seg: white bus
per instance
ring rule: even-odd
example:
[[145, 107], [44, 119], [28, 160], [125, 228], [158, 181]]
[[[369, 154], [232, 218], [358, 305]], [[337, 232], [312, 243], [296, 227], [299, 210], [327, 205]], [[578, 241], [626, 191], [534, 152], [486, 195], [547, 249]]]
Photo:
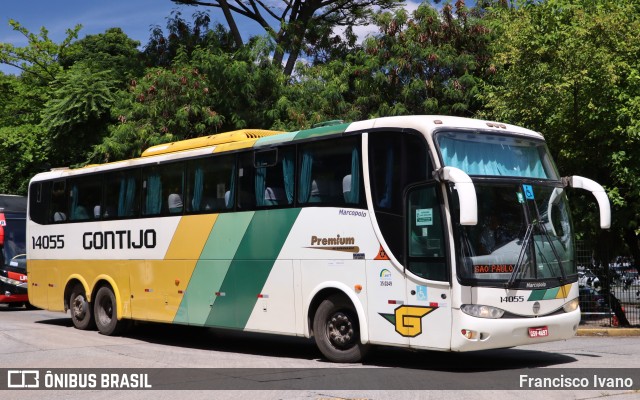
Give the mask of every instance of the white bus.
[[35, 176], [30, 182], [27, 238], [29, 295], [31, 304], [47, 310], [69, 311], [75, 327], [115, 336], [135, 320], [140, 320], [312, 337], [325, 357], [334, 362], [359, 362], [370, 344], [447, 351], [465, 351], [498, 348], [571, 338], [580, 322], [573, 230], [565, 192], [570, 186], [592, 191], [600, 208], [600, 227], [609, 228], [611, 208], [602, 186], [582, 177], [560, 178], [541, 134], [502, 123], [443, 116], [403, 116], [337, 124], [289, 133], [252, 130], [237, 131], [151, 147], [139, 158], [76, 169], [57, 169]]

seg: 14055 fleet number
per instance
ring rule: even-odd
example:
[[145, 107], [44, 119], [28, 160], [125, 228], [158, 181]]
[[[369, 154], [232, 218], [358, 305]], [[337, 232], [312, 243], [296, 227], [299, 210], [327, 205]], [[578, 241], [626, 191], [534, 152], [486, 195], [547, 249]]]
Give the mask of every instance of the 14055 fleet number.
[[64, 235], [47, 235], [43, 236], [32, 236], [32, 249], [63, 249], [65, 244], [64, 239]]

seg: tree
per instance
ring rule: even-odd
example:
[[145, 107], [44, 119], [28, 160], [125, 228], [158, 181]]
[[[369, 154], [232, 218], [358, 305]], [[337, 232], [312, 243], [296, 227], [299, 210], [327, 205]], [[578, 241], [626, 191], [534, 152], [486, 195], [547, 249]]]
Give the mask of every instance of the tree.
[[119, 28], [111, 28], [100, 34], [89, 35], [70, 44], [66, 50], [59, 56], [59, 63], [64, 69], [68, 69], [77, 63], [82, 63], [92, 71], [97, 72], [109, 71], [109, 75], [118, 82], [118, 88], [126, 89], [130, 80], [142, 76], [144, 72], [144, 58], [142, 53], [138, 48], [140, 43], [130, 38]]
[[209, 16], [203, 12], [197, 12], [193, 14], [193, 22], [190, 23], [183, 18], [181, 13], [177, 11], [172, 11], [171, 15], [167, 18], [166, 33], [159, 26], [155, 26], [152, 30], [151, 36], [144, 52], [148, 66], [155, 66], [170, 67], [180, 50], [189, 57], [196, 48], [209, 49], [213, 51], [222, 50], [229, 53], [238, 50], [229, 32], [220, 24], [217, 24], [211, 29]]
[[95, 162], [107, 162], [127, 158], [138, 157], [143, 150], [153, 145], [210, 134], [218, 128], [224, 119], [212, 108], [211, 97], [217, 95], [209, 86], [205, 76], [195, 66], [184, 64], [170, 69], [154, 68], [148, 70], [145, 76], [138, 81], [132, 80], [129, 95], [119, 99], [112, 111], [112, 115], [117, 117], [118, 122], [110, 127], [110, 132], [94, 149], [90, 158]]
[[[283, 71], [285, 75], [290, 76], [299, 57], [305, 54], [312, 56], [318, 52], [329, 49], [331, 45], [342, 40], [337, 34], [327, 35], [337, 27], [351, 27], [368, 23], [374, 7], [384, 10], [396, 7], [400, 0], [287, 0], [266, 3], [259, 0], [214, 0], [210, 1], [190, 0], [170, 0], [178, 4], [213, 7], [221, 10], [238, 48], [243, 46], [243, 40], [235, 18], [239, 16], [247, 18], [257, 23], [276, 44], [273, 60], [274, 65], [282, 65], [286, 55], [288, 56]], [[346, 33], [352, 36], [352, 30], [348, 29]]]
[[75, 29], [68, 29], [66, 38], [59, 44], [53, 42], [48, 36], [48, 32], [43, 26], [40, 30], [39, 36], [30, 32], [15, 20], [10, 20], [9, 22], [13, 29], [27, 38], [29, 44], [25, 47], [17, 47], [8, 43], [0, 43], [0, 62], [17, 68], [23, 71], [23, 73], [39, 80], [45, 84], [55, 79], [57, 74], [62, 68], [58, 61], [73, 40], [77, 38], [81, 25], [76, 25]]
[[335, 118], [349, 120], [392, 115], [415, 114], [449, 114], [471, 116], [483, 107], [477, 98], [483, 80], [492, 73], [489, 44], [492, 34], [475, 9], [467, 9], [463, 1], [458, 1], [455, 7], [447, 4], [439, 11], [427, 3], [423, 3], [410, 15], [404, 8], [393, 12], [381, 12], [373, 18], [381, 33], [365, 40], [361, 49], [344, 58], [317, 65], [303, 66], [298, 70], [295, 81], [285, 88], [286, 94], [277, 104], [280, 111], [280, 120], [284, 126], [289, 126], [288, 119], [301, 128], [321, 121]]
[[49, 137], [51, 162], [57, 165], [69, 166], [86, 162], [88, 149], [92, 146], [100, 142], [107, 131], [107, 126], [111, 119], [110, 110], [115, 101], [115, 87], [117, 83], [111, 76], [111, 70], [95, 72], [85, 63], [81, 62], [75, 64], [69, 69], [58, 74], [58, 78], [52, 83], [53, 90], [51, 98], [46, 104], [42, 112], [42, 126]]

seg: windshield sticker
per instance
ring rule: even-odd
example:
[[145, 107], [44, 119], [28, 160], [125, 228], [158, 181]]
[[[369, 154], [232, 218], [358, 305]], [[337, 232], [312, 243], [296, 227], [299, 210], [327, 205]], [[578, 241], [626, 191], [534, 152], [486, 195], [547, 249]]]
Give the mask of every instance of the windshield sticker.
[[416, 226], [424, 226], [433, 225], [433, 211], [432, 207], [427, 209], [417, 209], [416, 212]]
[[427, 287], [425, 286], [418, 285], [416, 289], [417, 299], [419, 301], [427, 301]]
[[524, 197], [522, 193], [520, 192], [518, 192], [516, 193], [518, 201], [520, 204], [524, 203]]
[[531, 185], [523, 185], [523, 189], [525, 194], [526, 199], [530, 200], [534, 200], [534, 194], [533, 189]]

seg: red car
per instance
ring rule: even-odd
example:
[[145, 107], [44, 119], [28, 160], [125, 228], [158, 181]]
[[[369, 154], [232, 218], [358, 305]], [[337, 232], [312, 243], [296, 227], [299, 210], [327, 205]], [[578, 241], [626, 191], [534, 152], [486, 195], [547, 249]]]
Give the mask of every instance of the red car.
[[28, 305], [27, 285], [25, 232], [26, 226], [26, 198], [20, 196], [0, 195], [0, 303], [7, 303], [12, 306]]

